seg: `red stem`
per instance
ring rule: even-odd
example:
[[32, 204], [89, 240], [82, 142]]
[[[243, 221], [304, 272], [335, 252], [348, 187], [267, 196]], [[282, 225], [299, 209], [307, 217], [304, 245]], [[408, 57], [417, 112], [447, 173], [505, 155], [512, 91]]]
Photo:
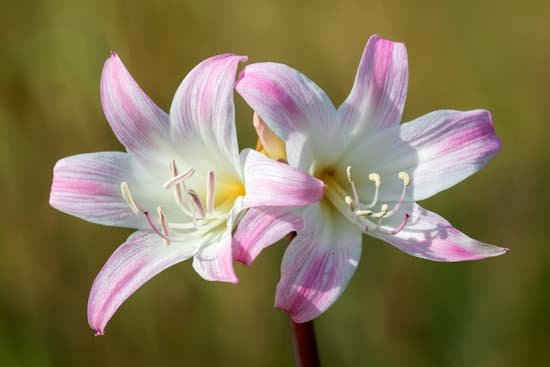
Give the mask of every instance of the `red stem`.
[[296, 323], [291, 320], [291, 324], [292, 338], [294, 349], [296, 365], [298, 367], [320, 367], [320, 360], [315, 335], [313, 320], [305, 323]]
[[[313, 321], [302, 323], [296, 323], [290, 319], [293, 346], [296, 364], [297, 367], [320, 367], [320, 361], [316, 339], [315, 334]], [[289, 244], [297, 234], [293, 232], [287, 236], [287, 244]]]

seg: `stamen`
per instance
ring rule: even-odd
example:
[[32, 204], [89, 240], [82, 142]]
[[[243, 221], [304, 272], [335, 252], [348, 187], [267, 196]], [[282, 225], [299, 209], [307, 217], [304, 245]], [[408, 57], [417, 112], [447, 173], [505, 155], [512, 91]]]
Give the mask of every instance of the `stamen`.
[[198, 195], [194, 190], [190, 189], [186, 191], [188, 192], [187, 193], [191, 199], [192, 202], [194, 206], [199, 212], [201, 218], [205, 218], [205, 212], [204, 207]]
[[[179, 184], [174, 186], [173, 190], [174, 196], [174, 198], [176, 202], [180, 208], [183, 207], [184, 197], [182, 193], [180, 185]], [[178, 175], [178, 171], [175, 160], [171, 160], [169, 164], [170, 176], [174, 177]]]
[[407, 215], [406, 213], [404, 219], [402, 222], [399, 226], [399, 227], [389, 233], [392, 235], [395, 235], [402, 231], [408, 222], [410, 216], [407, 212]]
[[398, 201], [392, 209], [387, 215], [387, 217], [393, 216], [399, 209], [401, 205], [405, 198], [407, 188], [410, 184], [411, 180], [409, 175], [405, 172], [401, 171], [398, 175], [399, 179], [403, 181], [403, 186], [402, 191], [400, 197]]
[[379, 193], [379, 189], [381, 185], [381, 179], [379, 174], [372, 172], [374, 173], [370, 173], [368, 177], [370, 181], [373, 181], [375, 185], [375, 191], [374, 196], [372, 201], [368, 206], [367, 204], [367, 208], [373, 208], [376, 204], [378, 200]]
[[348, 166], [346, 169], [346, 173], [347, 177], [352, 189], [353, 197], [353, 203], [356, 208], [359, 208], [360, 204], [359, 203], [359, 198], [358, 194], [357, 189], [354, 182], [352, 177], [352, 173], [351, 166]]
[[[170, 234], [169, 231], [168, 223], [166, 215], [161, 206], [157, 207], [157, 211], [161, 225], [162, 232], [165, 236], [169, 237]], [[169, 245], [169, 241], [165, 239], [163, 239], [165, 245], [167, 246]]]
[[382, 204], [381, 207], [380, 211], [371, 215], [372, 217], [381, 219], [385, 217], [387, 213], [389, 208], [387, 204]]
[[214, 171], [208, 171], [207, 181], [206, 186], [207, 186], [206, 191], [207, 189], [206, 198], [206, 209], [208, 214], [212, 213], [214, 209], [215, 193], [215, 175]]
[[353, 199], [349, 196], [345, 196], [344, 200], [350, 211], [354, 212], [356, 208], [355, 207], [354, 202], [353, 204]]
[[145, 216], [150, 226], [154, 232], [158, 235], [164, 240], [168, 241], [171, 239], [162, 233], [160, 232], [151, 219], [150, 215], [148, 211], [144, 211], [143, 213]]
[[140, 209], [139, 208], [135, 202], [131, 193], [129, 187], [128, 183], [124, 181], [120, 185], [122, 196], [126, 203], [130, 208], [135, 215], [136, 213], [136, 215], [140, 213]]
[[195, 171], [193, 168], [188, 168], [186, 171], [173, 177], [169, 180], [164, 183], [163, 188], [168, 189], [172, 188], [173, 186], [183, 182], [184, 181], [194, 175]]
[[372, 212], [374, 211], [369, 210], [356, 210], [355, 213], [355, 215], [360, 216], [371, 216], [376, 213]]

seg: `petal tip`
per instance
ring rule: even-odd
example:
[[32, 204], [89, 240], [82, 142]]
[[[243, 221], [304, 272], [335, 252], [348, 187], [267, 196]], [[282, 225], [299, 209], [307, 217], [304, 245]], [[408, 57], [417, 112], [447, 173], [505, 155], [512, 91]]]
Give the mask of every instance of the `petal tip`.
[[95, 330], [94, 336], [103, 336], [104, 334], [104, 330]]

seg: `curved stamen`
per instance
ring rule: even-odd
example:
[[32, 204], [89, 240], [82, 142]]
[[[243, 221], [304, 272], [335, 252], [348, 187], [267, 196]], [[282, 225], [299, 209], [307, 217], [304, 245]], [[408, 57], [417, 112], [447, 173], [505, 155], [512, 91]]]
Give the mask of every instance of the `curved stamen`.
[[360, 204], [359, 203], [359, 197], [356, 186], [353, 180], [351, 166], [346, 167], [346, 173], [347, 177], [352, 189], [353, 197], [353, 204], [355, 208], [359, 209]]
[[402, 222], [396, 229], [391, 231], [390, 233], [391, 235], [395, 235], [402, 231], [407, 224], [410, 218], [410, 216], [407, 212], [407, 215], [406, 213], [404, 219]]
[[129, 187], [128, 183], [125, 181], [120, 183], [120, 187], [123, 199], [130, 208], [135, 215], [139, 214], [141, 210], [135, 202], [131, 193]]
[[150, 226], [155, 233], [160, 236], [163, 240], [170, 241], [170, 238], [166, 236], [162, 233], [159, 230], [155, 225], [151, 219], [150, 215], [148, 211], [144, 211], [143, 213], [145, 216]]
[[212, 213], [214, 209], [215, 195], [215, 175], [214, 171], [208, 171], [208, 173], [206, 185], [207, 189], [205, 190], [207, 191], [206, 198], [206, 209], [208, 214]]
[[[174, 198], [179, 207], [182, 208], [183, 206], [183, 199], [184, 197], [182, 193], [180, 185], [178, 184], [173, 187], [173, 190]], [[169, 164], [169, 169], [171, 177], [174, 177], [178, 175], [178, 171], [175, 160], [171, 160]]]
[[[166, 215], [161, 206], [157, 207], [157, 211], [161, 225], [162, 232], [165, 236], [169, 237], [170, 236], [168, 224], [167, 220]], [[167, 246], [169, 245], [169, 241], [165, 239], [163, 239], [165, 245]]]
[[381, 185], [381, 179], [379, 174], [374, 172], [370, 173], [368, 177], [370, 181], [373, 181], [375, 185], [375, 191], [374, 196], [372, 202], [366, 207], [370, 209], [374, 207], [378, 201], [379, 191], [379, 189]]
[[196, 171], [192, 168], [188, 168], [188, 169], [183, 172], [183, 173], [176, 175], [167, 181], [163, 184], [163, 188], [168, 189], [172, 188], [174, 186], [184, 182], [187, 179], [193, 176], [195, 172]]
[[409, 175], [405, 172], [401, 171], [398, 175], [399, 179], [403, 181], [403, 186], [402, 191], [400, 197], [398, 201], [392, 209], [387, 215], [386, 217], [390, 217], [392, 216], [399, 210], [400, 206], [404, 200], [406, 193], [407, 188], [410, 184], [411, 180]]

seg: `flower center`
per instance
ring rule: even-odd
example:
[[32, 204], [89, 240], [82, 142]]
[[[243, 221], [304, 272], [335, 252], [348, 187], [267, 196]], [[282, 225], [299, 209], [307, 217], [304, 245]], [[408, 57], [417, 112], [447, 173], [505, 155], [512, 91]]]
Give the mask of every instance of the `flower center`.
[[[411, 181], [410, 175], [402, 171], [397, 174], [397, 179], [402, 181], [402, 186], [401, 195], [391, 210], [387, 203], [379, 203], [379, 196], [382, 183], [380, 175], [374, 171], [367, 176], [369, 180], [374, 186], [374, 193], [370, 202], [366, 204], [362, 201], [356, 183], [353, 178], [352, 171], [352, 167], [349, 165], [346, 169], [347, 184], [349, 184], [351, 195], [339, 184], [335, 169], [326, 169], [317, 177], [327, 184], [326, 197], [339, 212], [351, 220], [361, 225], [365, 233], [374, 231], [385, 234], [394, 235], [398, 234], [406, 225], [410, 217], [410, 213], [405, 213], [402, 220], [399, 225], [392, 230], [388, 230], [381, 228], [383, 221], [395, 215], [398, 211], [405, 198], [406, 193]], [[379, 210], [375, 209], [379, 204]]]
[[[216, 210], [216, 205], [220, 208], [226, 208], [229, 201], [232, 206], [235, 199], [245, 193], [242, 184], [224, 184], [219, 196], [217, 194], [216, 175], [214, 170], [209, 170], [206, 176], [204, 201], [194, 189], [188, 187], [187, 181], [196, 174], [195, 168], [190, 167], [180, 173], [176, 164], [175, 160], [170, 160], [169, 165], [170, 178], [162, 185], [163, 189], [172, 191], [175, 206], [190, 220], [182, 222], [170, 222], [162, 206], [157, 206], [157, 221], [153, 219], [150, 213], [136, 202], [126, 181], [120, 183], [122, 197], [135, 215], [144, 215], [150, 227], [164, 242], [167, 246], [172, 242], [177, 242], [178, 234], [189, 234], [201, 235], [226, 221], [229, 210]], [[216, 203], [216, 197], [226, 199]]]

